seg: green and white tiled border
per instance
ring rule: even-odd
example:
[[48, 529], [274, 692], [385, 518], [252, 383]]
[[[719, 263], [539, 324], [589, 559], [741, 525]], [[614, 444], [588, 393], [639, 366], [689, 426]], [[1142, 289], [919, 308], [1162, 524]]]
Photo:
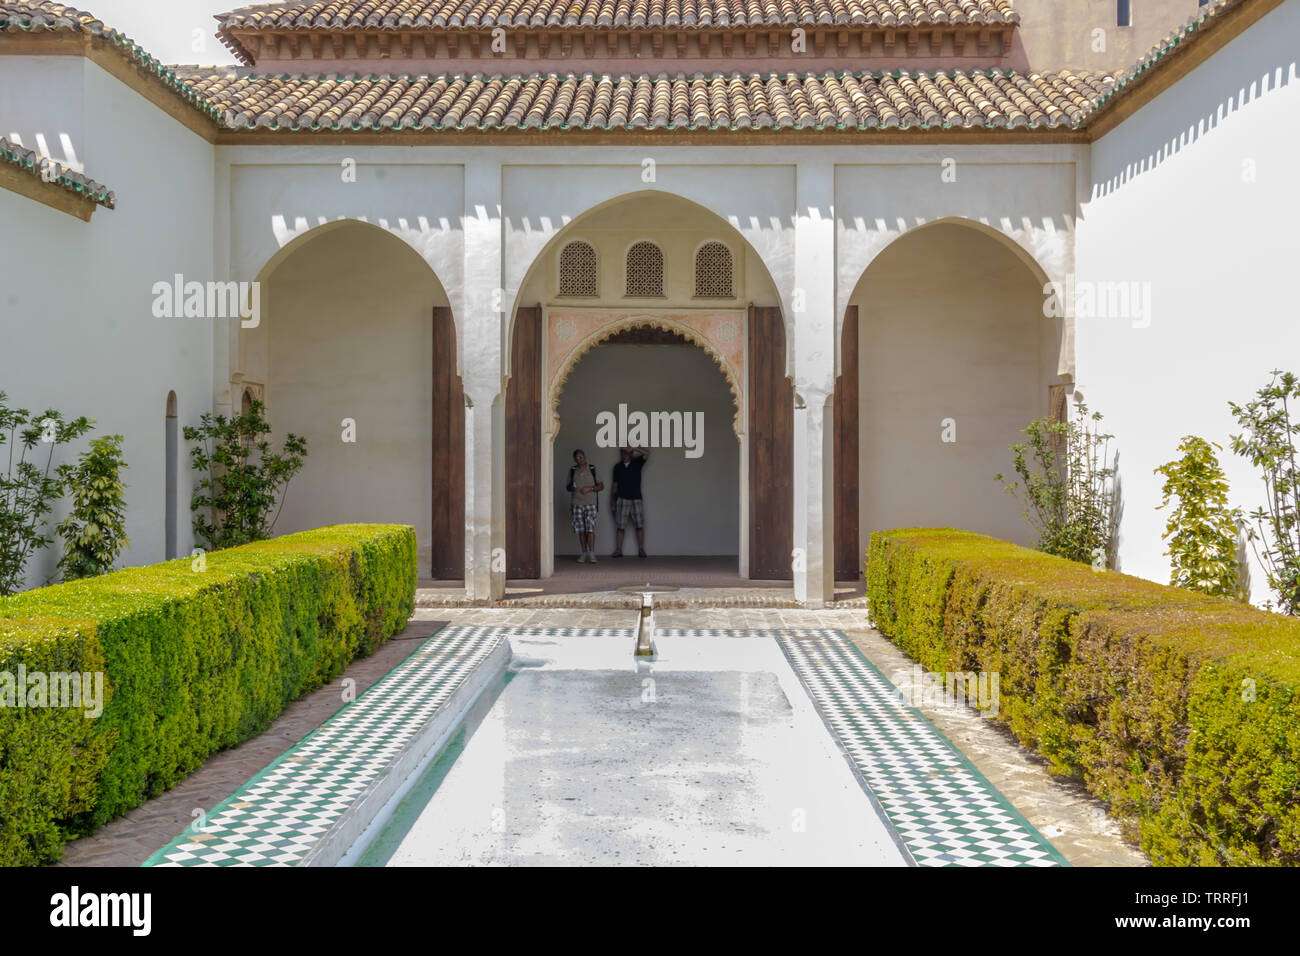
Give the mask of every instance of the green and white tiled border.
[[898, 691], [840, 631], [826, 630], [813, 637], [795, 637], [788, 631], [777, 636], [784, 652], [872, 795], [877, 800], [913, 860], [921, 866], [1065, 866], [1066, 859], [1001, 795], [921, 712], [905, 702]]
[[196, 823], [147, 860], [144, 866], [280, 866], [327, 865], [337, 861], [435, 747], [439, 738], [451, 732], [468, 701], [505, 662], [510, 649], [500, 628], [446, 627], [434, 635], [362, 695], [353, 700]]
[[[634, 633], [631, 628], [554, 628], [455, 626], [442, 629], [355, 701], [350, 703], [147, 861], [145, 866], [324, 865], [337, 862], [453, 728], [470, 701], [506, 663], [510, 636], [623, 638], [631, 645]], [[823, 629], [748, 630], [660, 628], [659, 637], [775, 638], [908, 855], [920, 866], [1060, 866], [1066, 861], [920, 712], [913, 709], [841, 631]]]

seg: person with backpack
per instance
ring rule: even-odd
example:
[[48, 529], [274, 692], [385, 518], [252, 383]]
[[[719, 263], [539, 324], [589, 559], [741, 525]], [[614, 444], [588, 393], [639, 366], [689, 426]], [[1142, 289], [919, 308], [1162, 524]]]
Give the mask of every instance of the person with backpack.
[[573, 452], [574, 464], [570, 470], [566, 489], [571, 493], [571, 513], [573, 529], [578, 535], [581, 552], [577, 562], [596, 563], [595, 546], [595, 533], [598, 510], [598, 493], [603, 490], [603, 483], [597, 479], [594, 467], [588, 463], [584, 451], [578, 448]]

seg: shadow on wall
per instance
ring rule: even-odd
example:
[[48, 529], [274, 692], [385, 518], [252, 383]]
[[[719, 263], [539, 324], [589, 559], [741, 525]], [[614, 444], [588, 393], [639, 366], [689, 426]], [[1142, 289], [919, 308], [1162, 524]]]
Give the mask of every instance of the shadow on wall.
[[[1093, 150], [1092, 199], [1108, 196], [1142, 174], [1152, 171], [1248, 107], [1266, 108], [1263, 101], [1297, 82], [1297, 41], [1300, 37], [1300, 4], [1284, 4], [1253, 26], [1157, 100], [1160, 108], [1140, 110], [1141, 122], [1132, 118], [1101, 138]], [[1277, 122], [1287, 122], [1284, 114], [1278, 111]]]

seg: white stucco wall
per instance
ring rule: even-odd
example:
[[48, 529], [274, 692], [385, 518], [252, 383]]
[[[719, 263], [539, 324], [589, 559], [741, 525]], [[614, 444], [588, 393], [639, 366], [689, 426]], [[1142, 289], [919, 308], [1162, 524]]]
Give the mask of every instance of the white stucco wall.
[[[75, 56], [0, 56], [0, 136], [81, 172], [86, 172], [87, 153], [90, 149], [83, 124], [83, 93], [87, 80], [87, 61]], [[95, 179], [98, 173], [88, 173]]]
[[[264, 320], [258, 329], [244, 331], [244, 351], [253, 367], [265, 367], [267, 415], [277, 447], [289, 431], [306, 437], [309, 446], [305, 467], [291, 482], [275, 532], [284, 533], [340, 522], [404, 523], [416, 527], [421, 573], [427, 575], [432, 516], [432, 308], [448, 304], [445, 294], [421, 257], [391, 234], [357, 222], [313, 234], [292, 249], [267, 277], [263, 287]], [[344, 442], [343, 419], [355, 421], [355, 442]]]
[[[836, 263], [837, 313], [841, 317], [865, 270], [890, 244], [913, 229], [948, 219], [964, 220], [1001, 236], [1027, 267], [1046, 280], [1059, 281], [1073, 270], [1075, 214], [1080, 161], [1086, 159], [1086, 152], [1077, 147], [973, 148], [938, 147], [908, 150], [875, 149], [872, 163], [844, 164], [836, 169]], [[1060, 371], [1068, 372], [1074, 357], [1067, 337], [1056, 360]], [[948, 262], [937, 260], [930, 263], [933, 277], [940, 281]]]
[[[621, 402], [631, 411], [677, 411], [704, 414], [704, 435], [699, 458], [687, 458], [682, 448], [654, 448], [642, 475], [648, 553], [659, 555], [738, 555], [739, 515], [739, 447], [732, 423], [736, 408], [721, 371], [701, 348], [687, 345], [609, 344], [595, 347], [584, 356], [569, 379], [560, 400], [561, 426], [554, 444], [553, 502], [556, 554], [578, 555], [577, 540], [569, 519], [569, 493], [564, 490], [574, 448], [583, 448], [606, 488], [601, 494], [596, 546], [601, 559], [612, 552], [616, 533], [609, 509], [613, 465], [619, 460], [617, 449], [597, 447], [596, 414], [604, 410], [617, 413]], [[630, 525], [623, 552], [635, 555], [635, 537]]]
[[[1036, 541], [1017, 503], [992, 476], [1011, 472], [1010, 444], [1021, 440], [1024, 425], [1048, 414], [1048, 387], [1059, 380], [1053, 359], [1058, 323], [1043, 317], [1041, 285], [1015, 254], [998, 241], [968, 226], [943, 223], [912, 232], [884, 250], [866, 273], [852, 300], [859, 310], [860, 404], [860, 532], [864, 548], [872, 531], [919, 525], [957, 527], [1031, 545]], [[946, 419], [952, 419], [954, 442], [944, 442]]]
[[[1226, 449], [1236, 428], [1227, 403], [1249, 401], [1277, 367], [1300, 373], [1300, 327], [1290, 283], [1295, 270], [1294, 222], [1300, 199], [1294, 159], [1300, 152], [1300, 92], [1296, 63], [1300, 42], [1300, 0], [1289, 0], [1094, 145], [1092, 153], [1092, 189], [1077, 230], [1079, 282], [1149, 282], [1151, 318], [1077, 320], [1078, 381], [1089, 405], [1106, 416], [1104, 423], [1117, 437], [1124, 502], [1119, 555], [1122, 570], [1163, 581], [1169, 572], [1161, 538], [1166, 516], [1157, 510], [1161, 480], [1152, 470], [1175, 456], [1180, 437], [1191, 433], [1226, 446], [1220, 457], [1230, 479], [1233, 502], [1251, 510], [1262, 502], [1262, 482], [1249, 464]], [[1255, 598], [1265, 597], [1260, 573], [1254, 574]]]
[[[25, 103], [30, 116], [49, 117], [48, 129], [77, 128], [71, 117], [80, 112], [81, 141], [73, 143], [92, 177], [116, 191], [119, 208], [96, 210], [90, 224], [11, 192], [0, 190], [0, 384], [14, 405], [36, 411], [52, 406], [69, 416], [88, 415], [98, 422], [88, 439], [61, 451], [61, 460], [73, 461], [90, 438], [117, 433], [124, 435], [127, 529], [132, 545], [122, 558], [123, 565], [151, 564], [164, 558], [165, 407], [169, 390], [177, 391], [180, 425], [194, 425], [211, 406], [213, 322], [205, 319], [154, 318], [152, 286], [179, 273], [206, 282], [213, 274], [213, 158], [211, 146], [89, 61], [76, 57], [0, 59], [0, 66], [16, 71], [0, 88]], [[187, 554], [192, 544], [189, 501], [193, 482], [186, 454], [181, 454], [179, 482], [178, 547]], [[58, 542], [30, 566], [29, 584], [41, 584], [53, 573], [61, 550]], [[70, 70], [81, 76], [79, 85], [70, 85]], [[52, 517], [51, 526], [65, 515], [62, 506]], [[81, 103], [75, 110], [66, 97], [75, 96]]]

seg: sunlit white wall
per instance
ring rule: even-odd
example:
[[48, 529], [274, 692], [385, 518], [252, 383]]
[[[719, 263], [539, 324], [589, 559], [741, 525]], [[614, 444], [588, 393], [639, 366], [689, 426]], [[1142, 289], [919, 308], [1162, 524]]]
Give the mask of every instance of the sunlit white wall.
[[[1082, 212], [1076, 241], [1080, 282], [1149, 282], [1152, 306], [1149, 324], [1143, 316], [1077, 321], [1079, 384], [1090, 406], [1104, 413], [1106, 427], [1117, 435], [1124, 506], [1120, 552], [1122, 570], [1159, 580], [1167, 580], [1168, 564], [1161, 536], [1167, 515], [1156, 511], [1162, 481], [1152, 470], [1175, 457], [1180, 437], [1193, 434], [1226, 446], [1220, 457], [1231, 483], [1232, 501], [1251, 510], [1262, 502], [1262, 484], [1256, 471], [1227, 447], [1236, 427], [1227, 402], [1246, 403], [1278, 367], [1300, 373], [1300, 330], [1295, 299], [1295, 224], [1300, 198], [1295, 156], [1300, 155], [1300, 89], [1296, 64], [1300, 43], [1300, 0], [1289, 0], [1094, 145], [1092, 152], [1092, 196]], [[1254, 576], [1255, 598], [1267, 596], [1258, 570]]]

